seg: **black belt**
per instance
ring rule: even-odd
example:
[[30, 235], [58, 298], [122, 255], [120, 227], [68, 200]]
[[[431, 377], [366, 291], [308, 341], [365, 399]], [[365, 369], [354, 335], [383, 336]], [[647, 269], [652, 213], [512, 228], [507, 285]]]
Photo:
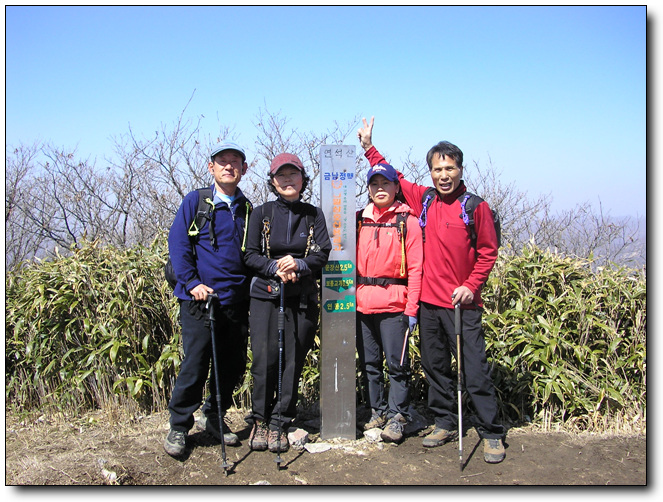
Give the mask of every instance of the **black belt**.
[[394, 278], [372, 277], [364, 277], [358, 276], [356, 279], [358, 285], [369, 285], [386, 286], [392, 284], [398, 284], [407, 286], [408, 282], [407, 278], [399, 279], [401, 278]]

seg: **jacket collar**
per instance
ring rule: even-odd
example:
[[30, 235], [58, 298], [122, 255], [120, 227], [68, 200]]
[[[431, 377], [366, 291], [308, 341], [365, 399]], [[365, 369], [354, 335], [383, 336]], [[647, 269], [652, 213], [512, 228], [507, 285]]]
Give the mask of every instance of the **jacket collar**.
[[[442, 202], [449, 204], [453, 203], [456, 200], [467, 190], [463, 180], [461, 180], [459, 185], [455, 191], [441, 198]], [[440, 196], [439, 192], [436, 191], [439, 199]]]
[[303, 203], [301, 196], [298, 200], [294, 201], [289, 201], [285, 200], [280, 194], [277, 198], [276, 202], [289, 208], [294, 208]]
[[[414, 215], [414, 211], [406, 204], [397, 200], [383, 212], [381, 213], [381, 217], [380, 219], [386, 215], [390, 215], [389, 216], [400, 213], [410, 213]], [[369, 203], [364, 209], [361, 214], [362, 218], [368, 218], [373, 219], [374, 209], [374, 203]]]
[[[239, 187], [237, 187], [235, 193], [232, 197], [232, 205], [235, 205], [246, 200], [248, 200], [245, 196], [242, 191]], [[212, 191], [213, 197], [214, 198], [220, 198], [220, 196], [216, 190], [216, 188], [214, 184], [213, 183], [210, 187]]]

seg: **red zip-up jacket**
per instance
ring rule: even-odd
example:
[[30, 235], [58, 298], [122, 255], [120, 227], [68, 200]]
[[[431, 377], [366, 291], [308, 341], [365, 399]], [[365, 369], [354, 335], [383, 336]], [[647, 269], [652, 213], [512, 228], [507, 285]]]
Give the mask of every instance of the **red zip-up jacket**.
[[[441, 307], [452, 308], [451, 297], [456, 287], [465, 286], [473, 292], [475, 305], [482, 308], [481, 288], [488, 278], [498, 257], [498, 246], [492, 213], [489, 206], [484, 200], [474, 210], [475, 229], [477, 236], [476, 250], [471, 243], [469, 233], [460, 215], [462, 211], [458, 197], [467, 190], [462, 180], [460, 185], [453, 193], [441, 198], [439, 194], [429, 203], [427, 213], [427, 223], [425, 227], [424, 257], [421, 301]], [[428, 187], [408, 182], [399, 171], [399, 179], [405, 200], [415, 213], [420, 215], [423, 207], [421, 198]], [[365, 154], [371, 166], [387, 160], [372, 146]], [[465, 308], [475, 308], [472, 304], [461, 306]]]
[[[361, 212], [364, 222], [385, 223], [397, 223], [397, 214], [403, 212], [409, 215], [406, 220], [405, 245], [404, 249], [396, 227], [383, 227], [361, 226], [357, 240], [357, 275], [364, 277], [393, 278], [407, 278], [407, 285], [397, 284], [389, 284], [385, 286], [360, 284], [357, 288], [356, 297], [358, 311], [365, 314], [393, 312], [403, 312], [408, 316], [417, 316], [421, 288], [423, 252], [421, 230], [416, 216], [409, 206], [397, 200], [390, 207], [380, 210], [371, 203]], [[403, 250], [405, 254], [405, 260], [403, 263]]]

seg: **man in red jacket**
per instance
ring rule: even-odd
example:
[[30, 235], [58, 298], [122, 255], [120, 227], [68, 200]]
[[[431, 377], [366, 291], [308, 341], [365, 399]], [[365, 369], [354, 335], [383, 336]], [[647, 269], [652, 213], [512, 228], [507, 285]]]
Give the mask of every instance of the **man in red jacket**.
[[[428, 406], [435, 415], [435, 428], [423, 441], [424, 447], [435, 447], [457, 439], [458, 421], [455, 392], [456, 380], [451, 367], [451, 355], [456, 349], [454, 306], [460, 302], [462, 310], [462, 346], [465, 387], [476, 410], [476, 428], [484, 443], [484, 460], [490, 463], [500, 463], [505, 457], [504, 439], [505, 429], [498, 421], [498, 410], [495, 392], [486, 355], [482, 319], [481, 287], [487, 280], [497, 258], [498, 243], [491, 210], [484, 200], [474, 210], [476, 242], [471, 239], [467, 228], [460, 216], [462, 212], [459, 197], [467, 190], [462, 180], [463, 168], [463, 153], [458, 147], [448, 142], [440, 142], [427, 153], [427, 160], [436, 194], [424, 210], [422, 199], [428, 188], [409, 182], [399, 173], [401, 189], [407, 203], [420, 217], [420, 224], [425, 225], [423, 276], [419, 315], [422, 365], [429, 385]], [[364, 127], [358, 130], [358, 137], [371, 166], [387, 162], [372, 144], [372, 130], [374, 122], [372, 117], [370, 124], [363, 118]]]

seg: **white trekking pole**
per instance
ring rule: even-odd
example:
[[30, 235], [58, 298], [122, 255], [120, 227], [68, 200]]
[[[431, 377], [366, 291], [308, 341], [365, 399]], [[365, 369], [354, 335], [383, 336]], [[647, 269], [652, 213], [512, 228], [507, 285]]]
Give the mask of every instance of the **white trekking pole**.
[[404, 341], [400, 362], [400, 366], [402, 367], [404, 362], [404, 359], [406, 351], [408, 338], [410, 331], [409, 327], [405, 332]]
[[456, 338], [457, 352], [456, 356], [457, 360], [457, 377], [458, 409], [458, 427], [459, 449], [460, 470], [463, 471], [463, 456], [462, 435], [463, 431], [462, 404], [462, 378], [461, 363], [462, 359], [461, 340], [461, 307], [460, 302], [455, 305], [455, 326]]

